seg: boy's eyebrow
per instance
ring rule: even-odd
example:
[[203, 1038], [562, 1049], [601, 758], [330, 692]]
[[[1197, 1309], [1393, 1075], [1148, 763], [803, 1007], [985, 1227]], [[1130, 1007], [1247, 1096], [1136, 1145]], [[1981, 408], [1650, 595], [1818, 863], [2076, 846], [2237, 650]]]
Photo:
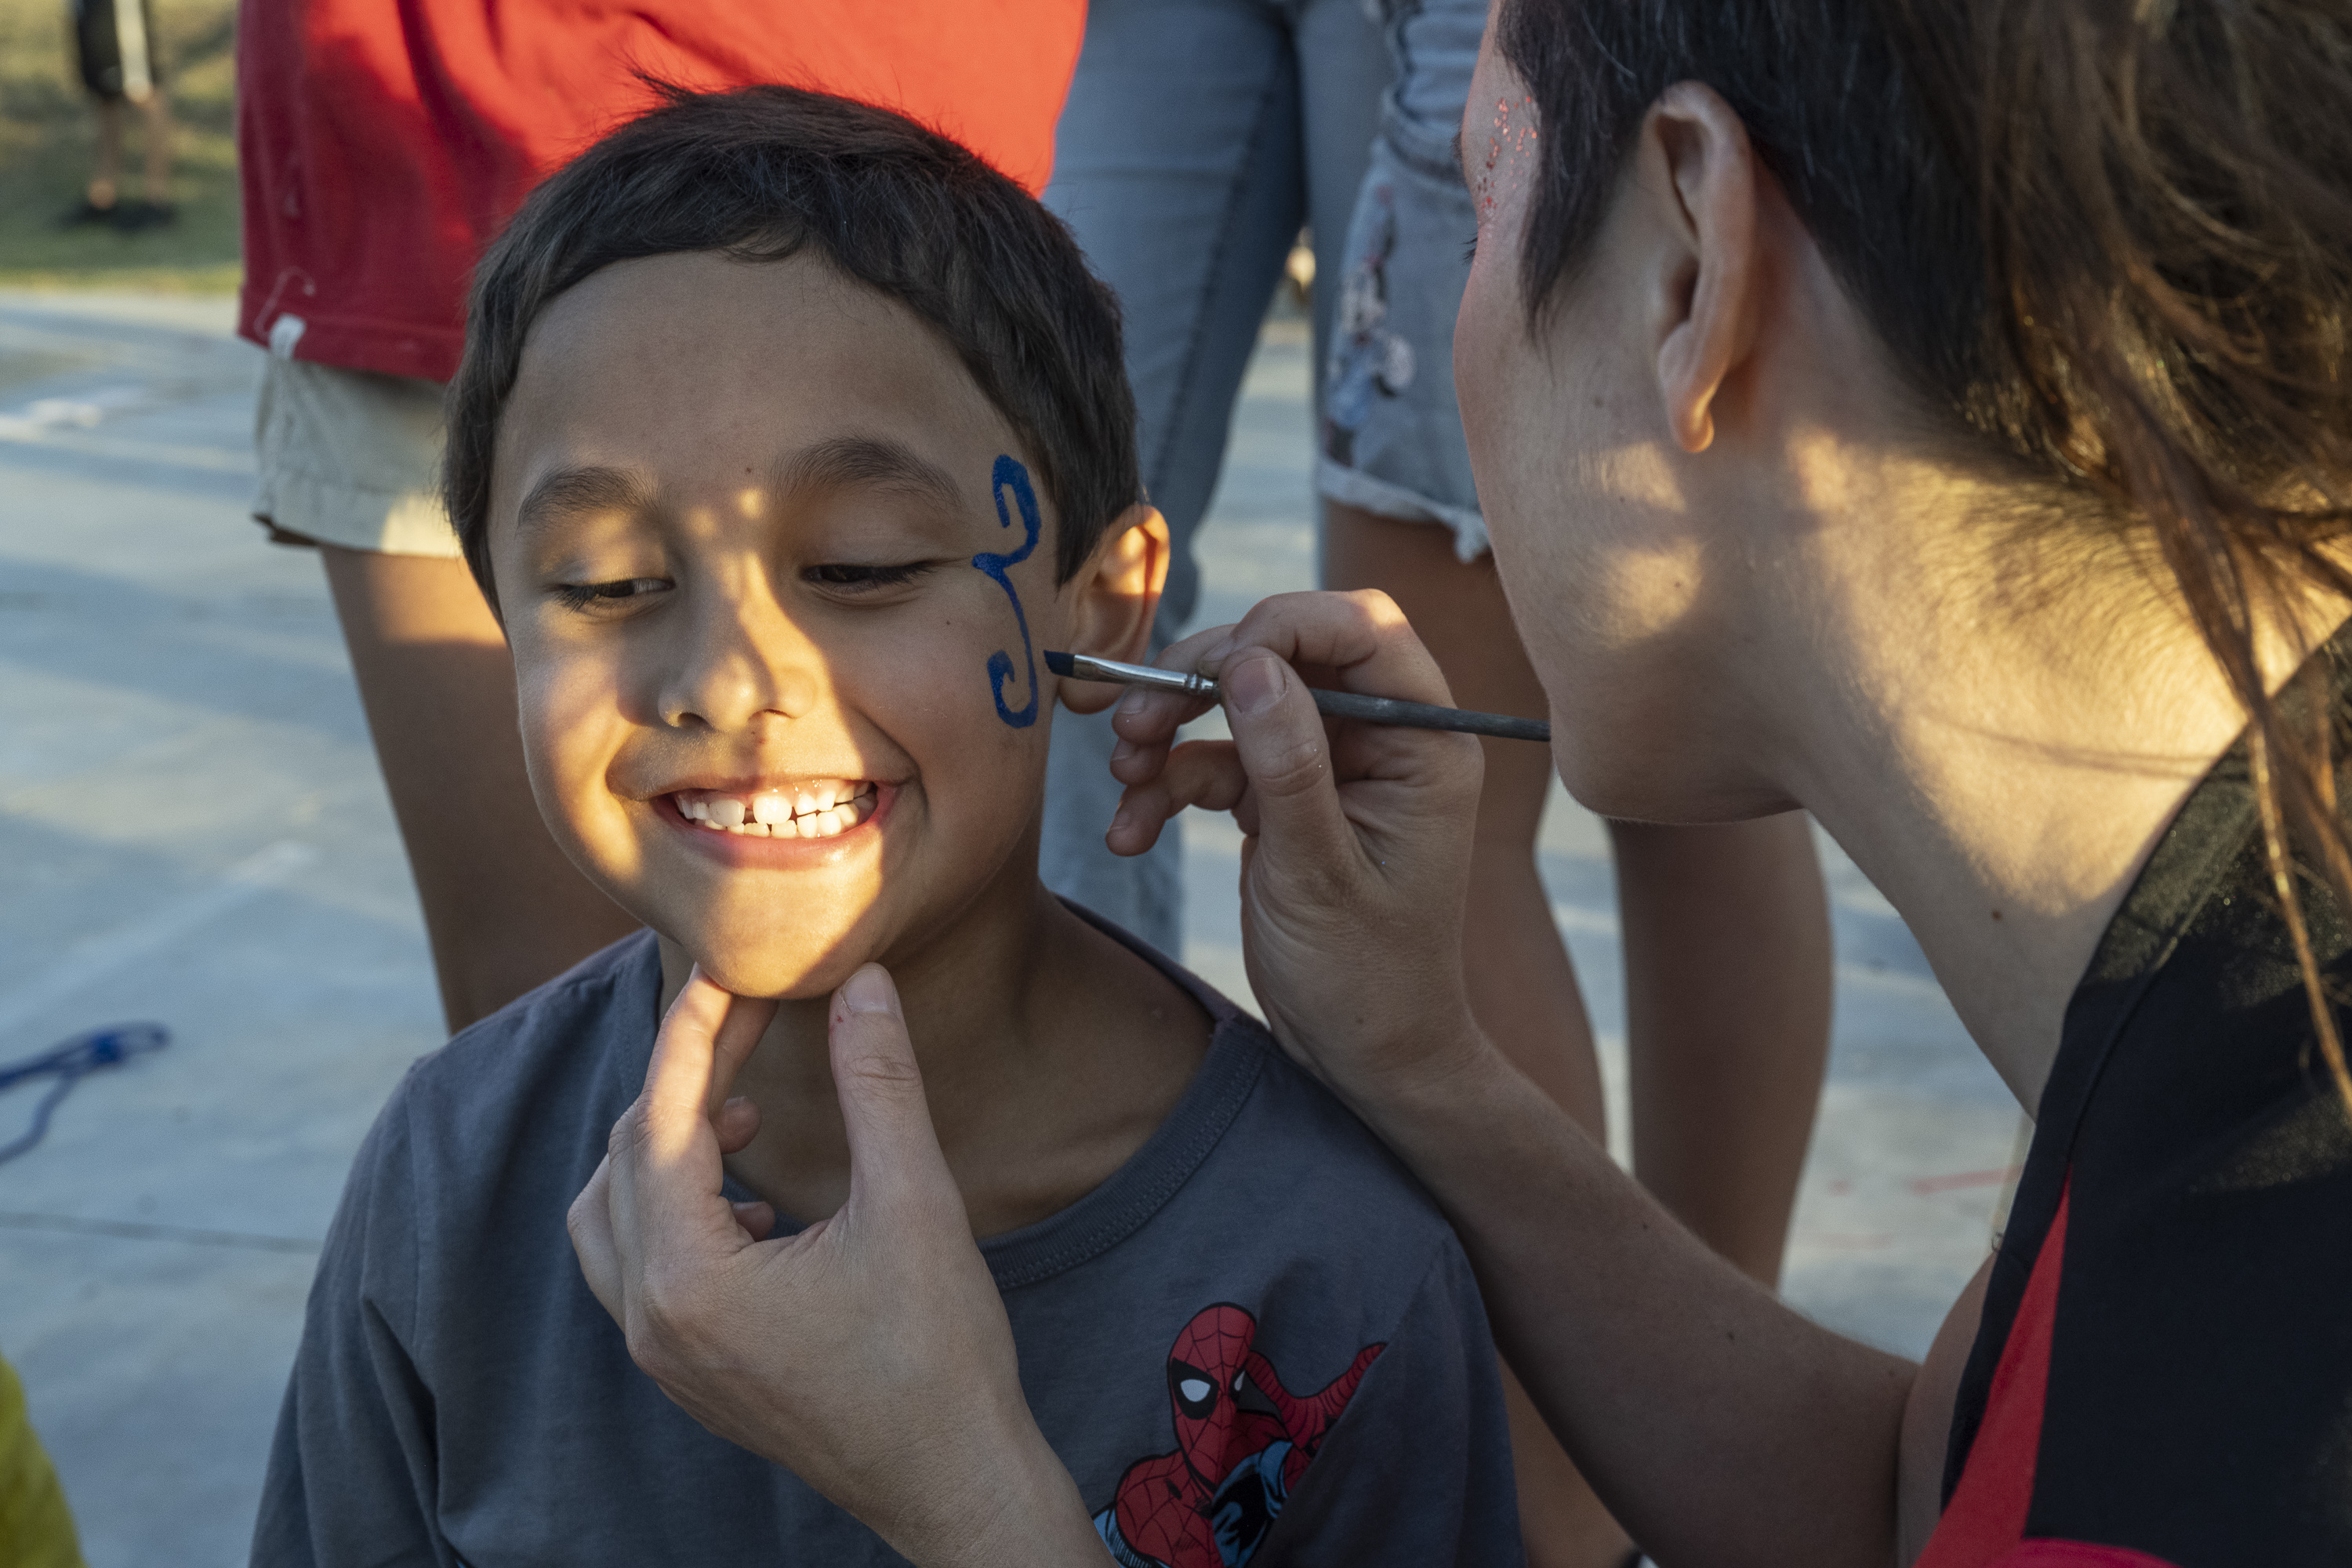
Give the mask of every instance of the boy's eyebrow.
[[642, 512], [652, 506], [652, 489], [642, 476], [625, 469], [593, 466], [559, 468], [541, 479], [522, 500], [518, 511], [518, 529], [526, 534], [566, 518], [598, 512]]
[[950, 475], [897, 438], [876, 435], [852, 435], [828, 437], [778, 460], [773, 483], [778, 494], [845, 488], [899, 489], [930, 500], [948, 510], [961, 510], [965, 498]]
[[1464, 146], [1461, 128], [1458, 123], [1450, 140], [1452, 161], [1456, 170], [1464, 170]]

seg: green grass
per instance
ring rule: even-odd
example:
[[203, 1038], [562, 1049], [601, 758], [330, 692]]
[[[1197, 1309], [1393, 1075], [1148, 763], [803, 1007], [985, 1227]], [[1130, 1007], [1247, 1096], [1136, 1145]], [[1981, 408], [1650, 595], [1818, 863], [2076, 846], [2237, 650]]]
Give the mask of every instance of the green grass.
[[[153, 0], [159, 48], [174, 127], [172, 194], [180, 212], [176, 226], [125, 235], [102, 225], [62, 230], [56, 220], [80, 200], [94, 158], [97, 117], [73, 70], [65, 0], [0, 0], [0, 286], [112, 289], [182, 292], [233, 292], [240, 277], [233, 99], [233, 37], [236, 0]], [[142, 195], [143, 121], [129, 113], [121, 193], [128, 198]]]

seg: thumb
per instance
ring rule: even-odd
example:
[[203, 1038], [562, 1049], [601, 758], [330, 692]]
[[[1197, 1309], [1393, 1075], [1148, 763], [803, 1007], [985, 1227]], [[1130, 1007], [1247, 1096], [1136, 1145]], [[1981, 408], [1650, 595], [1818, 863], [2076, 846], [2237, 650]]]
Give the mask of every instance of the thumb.
[[959, 1227], [965, 1222], [961, 1198], [947, 1168], [929, 1111], [921, 1079], [894, 983], [881, 965], [868, 963], [851, 975], [834, 997], [829, 1037], [831, 1064], [849, 1147], [852, 1205], [863, 1199], [895, 1209], [901, 1204], [950, 1205]]
[[1248, 780], [1264, 847], [1288, 865], [1341, 866], [1354, 857], [1357, 847], [1339, 800], [1328, 737], [1309, 689], [1282, 658], [1268, 650], [1245, 650], [1218, 673], [1236, 752]]

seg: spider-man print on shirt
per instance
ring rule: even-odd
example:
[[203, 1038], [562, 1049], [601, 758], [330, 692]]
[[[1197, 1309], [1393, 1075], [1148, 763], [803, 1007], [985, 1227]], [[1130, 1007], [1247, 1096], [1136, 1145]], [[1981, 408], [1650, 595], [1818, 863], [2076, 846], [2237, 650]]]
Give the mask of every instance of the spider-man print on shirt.
[[1180, 1332], [1168, 1356], [1167, 1375], [1177, 1447], [1172, 1452], [1139, 1460], [1125, 1471], [1111, 1503], [1094, 1521], [1114, 1560], [1127, 1568], [1243, 1568], [1266, 1535], [1298, 1479], [1384, 1344], [1364, 1345], [1344, 1373], [1318, 1394], [1293, 1395], [1254, 1344], [1257, 1321], [1243, 1307], [1224, 1302], [1201, 1310]]

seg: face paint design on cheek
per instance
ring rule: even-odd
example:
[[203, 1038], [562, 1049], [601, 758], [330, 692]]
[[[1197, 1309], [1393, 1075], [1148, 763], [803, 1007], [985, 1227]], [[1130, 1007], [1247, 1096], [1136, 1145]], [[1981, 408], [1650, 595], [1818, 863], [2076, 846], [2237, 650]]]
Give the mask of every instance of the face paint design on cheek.
[[1024, 646], [1028, 699], [1025, 707], [1018, 710], [1008, 707], [1003, 695], [1005, 685], [1013, 679], [1014, 667], [1007, 650], [992, 651], [985, 663], [997, 713], [1005, 725], [1023, 729], [1034, 723], [1040, 710], [1034, 653], [1021, 600], [1007, 574], [1008, 569], [1028, 559], [1040, 540], [1041, 521], [1034, 489], [1024, 465], [1008, 455], [1000, 455], [993, 465], [992, 488], [1002, 527], [1013, 526], [1004, 498], [1008, 489], [1012, 491], [1025, 530], [1025, 540], [1016, 551], [1007, 553], [983, 552], [974, 555], [971, 563], [997, 583], [1011, 603]]

